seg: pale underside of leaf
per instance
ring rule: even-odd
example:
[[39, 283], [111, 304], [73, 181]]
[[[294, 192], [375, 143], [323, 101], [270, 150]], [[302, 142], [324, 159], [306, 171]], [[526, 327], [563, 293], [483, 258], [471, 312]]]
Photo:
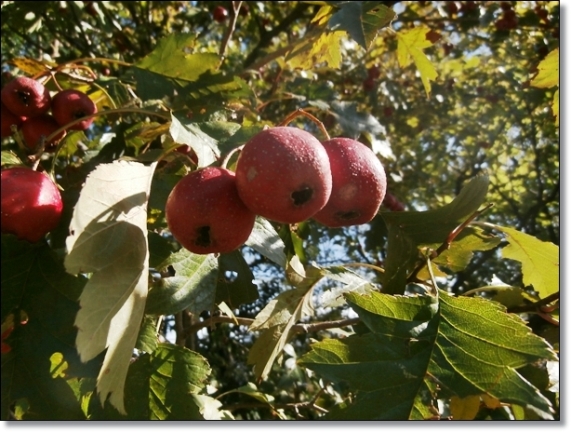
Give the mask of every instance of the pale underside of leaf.
[[80, 297], [80, 307], [75, 323], [78, 328], [76, 343], [82, 361], [88, 361], [107, 348], [106, 354], [97, 381], [97, 387], [102, 404], [111, 393], [110, 401], [120, 412], [125, 413], [123, 397], [126, 375], [144, 311], [148, 288], [148, 256], [146, 217], [146, 207], [155, 165], [147, 166], [133, 162], [117, 161], [111, 164], [100, 165], [89, 175], [76, 205], [70, 227], [71, 234], [66, 241], [68, 252], [65, 261], [66, 270], [73, 274], [85, 272], [92, 274]]

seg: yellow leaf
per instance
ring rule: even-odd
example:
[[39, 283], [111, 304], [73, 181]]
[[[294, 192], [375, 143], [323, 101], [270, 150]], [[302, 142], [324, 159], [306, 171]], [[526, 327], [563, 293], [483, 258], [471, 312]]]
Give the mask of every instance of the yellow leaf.
[[456, 396], [452, 396], [450, 402], [450, 410], [453, 420], [473, 420], [476, 416], [479, 410], [480, 406], [480, 395], [472, 395], [464, 398], [460, 398]]
[[427, 96], [429, 96], [431, 91], [431, 86], [430, 81], [434, 81], [438, 74], [434, 66], [426, 56], [422, 50], [433, 45], [431, 41], [426, 36], [431, 30], [426, 26], [420, 26], [409, 30], [403, 30], [397, 34], [398, 43], [397, 50], [397, 58], [400, 66], [405, 67], [414, 62], [420, 74]]
[[497, 399], [487, 394], [483, 394], [482, 396], [482, 400], [486, 406], [488, 408], [492, 409], [496, 409], [502, 406], [502, 403]]
[[287, 63], [293, 68], [308, 69], [312, 69], [317, 63], [325, 63], [332, 68], [339, 68], [341, 63], [340, 41], [346, 35], [346, 31], [335, 31], [333, 32], [324, 32], [318, 39], [313, 42], [309, 42], [294, 50], [286, 59]]
[[51, 70], [51, 68], [39, 61], [30, 58], [21, 57], [13, 59], [9, 62], [25, 73], [30, 76], [34, 76], [39, 75], [47, 71]]
[[311, 23], [317, 23], [318, 26], [325, 24], [328, 20], [333, 12], [333, 7], [329, 6], [322, 6], [319, 10], [316, 15], [312, 20]]
[[552, 109], [553, 113], [555, 117], [555, 125], [559, 127], [559, 88], [555, 93], [553, 98]]
[[539, 88], [548, 88], [559, 85], [559, 49], [557, 48], [552, 51], [539, 63], [537, 75], [531, 80], [530, 85]]
[[411, 117], [407, 119], [406, 123], [413, 128], [415, 128], [417, 127], [419, 123], [419, 119], [416, 117]]

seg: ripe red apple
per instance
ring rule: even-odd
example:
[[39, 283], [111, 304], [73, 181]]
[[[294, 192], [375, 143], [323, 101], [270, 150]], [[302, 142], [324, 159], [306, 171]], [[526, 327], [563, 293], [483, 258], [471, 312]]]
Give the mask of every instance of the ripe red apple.
[[[61, 127], [53, 116], [46, 114], [42, 115], [26, 119], [21, 126], [22, 135], [23, 135], [26, 146], [32, 151], [36, 151], [41, 142], [42, 136], [44, 139]], [[44, 149], [49, 152], [55, 150], [59, 141], [66, 135], [66, 131], [62, 131], [48, 142], [45, 143]]]
[[5, 106], [14, 114], [21, 117], [30, 117], [39, 115], [48, 111], [50, 107], [51, 98], [49, 92], [42, 83], [28, 77], [20, 76], [11, 81], [5, 85], [1, 92], [1, 99]]
[[12, 131], [11, 126], [14, 125], [19, 126], [25, 119], [14, 114], [2, 103], [1, 106], [0, 119], [1, 117], [1, 139], [12, 135]]
[[251, 211], [268, 219], [283, 223], [296, 223], [308, 219], [325, 206], [331, 193], [332, 181], [328, 156], [322, 144], [311, 133], [292, 127], [275, 127], [264, 130], [253, 137], [246, 143], [237, 161], [236, 176], [238, 191], [242, 200]]
[[363, 224], [371, 221], [376, 214], [385, 196], [387, 182], [384, 168], [375, 154], [364, 144], [349, 138], [336, 138], [322, 142], [330, 161], [333, 185], [331, 196], [326, 206], [312, 217], [317, 221], [329, 227], [337, 227]]
[[[73, 121], [85, 116], [97, 113], [97, 108], [94, 102], [83, 92], [73, 89], [68, 89], [60, 92], [55, 95], [52, 102], [52, 111], [53, 115], [60, 126], [64, 126]], [[93, 121], [92, 117], [70, 126], [69, 129], [76, 130], [86, 130]]]
[[222, 6], [216, 6], [213, 11], [213, 19], [218, 22], [221, 23], [225, 21], [228, 16], [228, 12], [227, 9]]
[[58, 226], [63, 209], [63, 205], [60, 192], [52, 180], [46, 175], [26, 167], [15, 167], [2, 170], [0, 175], [1, 189], [1, 232], [14, 234], [21, 239], [31, 242], [36, 242], [40, 240], [49, 232]]
[[168, 197], [165, 209], [167, 224], [174, 238], [186, 249], [196, 254], [225, 253], [234, 250], [244, 243], [248, 238], [254, 226], [255, 216], [240, 200], [236, 187], [235, 174], [227, 169], [216, 167], [207, 167], [192, 172], [181, 179], [175, 186]]

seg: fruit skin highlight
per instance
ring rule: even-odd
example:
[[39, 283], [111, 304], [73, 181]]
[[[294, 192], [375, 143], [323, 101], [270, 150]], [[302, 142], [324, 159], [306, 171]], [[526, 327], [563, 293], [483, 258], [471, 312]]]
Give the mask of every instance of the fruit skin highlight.
[[245, 145], [237, 161], [236, 178], [239, 193], [242, 200], [251, 211], [270, 220], [282, 223], [296, 223], [308, 219], [325, 206], [331, 193], [332, 184], [331, 171], [328, 157], [324, 147], [313, 135], [303, 130], [291, 127], [274, 127], [262, 131], [250, 139]]
[[45, 113], [50, 109], [51, 97], [46, 87], [42, 83], [27, 77], [21, 76], [14, 79], [5, 85], [1, 92], [1, 101], [14, 115], [21, 117], [33, 117]]
[[[97, 113], [97, 108], [94, 102], [84, 93], [80, 91], [72, 89], [68, 89], [60, 92], [55, 95], [52, 101], [52, 114], [60, 126], [64, 126], [73, 121], [85, 116]], [[93, 121], [92, 117], [70, 126], [67, 129], [76, 130], [85, 130], [90, 126]]]
[[372, 150], [360, 142], [347, 138], [334, 138], [322, 143], [327, 153], [330, 161], [333, 183], [333, 189], [329, 200], [323, 209], [314, 215], [313, 219], [329, 227], [338, 227], [363, 224], [372, 220], [376, 214], [385, 196], [387, 182], [384, 168]]
[[192, 172], [181, 179], [175, 186], [168, 197], [165, 209], [167, 224], [174, 238], [186, 249], [196, 254], [221, 253], [231, 252], [246, 242], [254, 226], [255, 216], [241, 201], [236, 188], [235, 175], [232, 171], [217, 167], [207, 167]]
[[61, 195], [55, 183], [46, 175], [26, 167], [15, 167], [2, 170], [0, 175], [1, 189], [1, 232], [14, 234], [21, 239], [34, 243], [42, 239], [47, 233], [56, 228], [60, 220], [63, 208]]

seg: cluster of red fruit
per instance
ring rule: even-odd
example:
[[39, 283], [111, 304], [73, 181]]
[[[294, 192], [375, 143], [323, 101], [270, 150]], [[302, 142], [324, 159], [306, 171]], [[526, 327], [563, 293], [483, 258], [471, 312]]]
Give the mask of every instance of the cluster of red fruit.
[[169, 195], [165, 210], [167, 223], [172, 234], [188, 251], [201, 254], [229, 252], [237, 248], [247, 240], [253, 228], [256, 215], [281, 223], [294, 224], [311, 218], [328, 227], [338, 227], [368, 223], [375, 216], [386, 194], [386, 175], [383, 167], [374, 153], [362, 143], [348, 138], [333, 138], [322, 143], [308, 132], [292, 127], [273, 127], [265, 130], [252, 137], [244, 146], [238, 159], [235, 173], [225, 168], [207, 167], [192, 172], [179, 181]]
[[[68, 129], [77, 130], [86, 130], [94, 119], [90, 117], [77, 123], [78, 119], [95, 114], [97, 110], [95, 103], [84, 93], [78, 90], [70, 89], [60, 91], [52, 97], [46, 87], [37, 80], [21, 76], [11, 81], [1, 90], [1, 135], [2, 139], [12, 135], [12, 125], [20, 128], [26, 147], [35, 152], [46, 138], [51, 135], [63, 126], [69, 125]], [[47, 142], [44, 142], [44, 149], [49, 152], [54, 151], [58, 143], [65, 135], [67, 131], [63, 130]]]

